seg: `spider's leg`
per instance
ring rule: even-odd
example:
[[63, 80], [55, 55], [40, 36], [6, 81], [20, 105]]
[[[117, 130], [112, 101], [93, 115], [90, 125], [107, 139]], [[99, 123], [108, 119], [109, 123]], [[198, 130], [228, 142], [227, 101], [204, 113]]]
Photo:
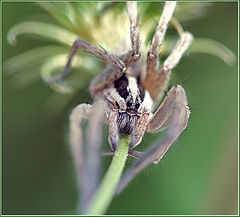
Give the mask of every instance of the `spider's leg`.
[[153, 162], [158, 163], [170, 147], [175, 141], [186, 127], [187, 127], [188, 121], [190, 114], [190, 108], [188, 107], [188, 103], [185, 91], [180, 85], [174, 85], [170, 90], [165, 98], [159, 108], [154, 115], [147, 126], [147, 132], [159, 132], [169, 127], [169, 129], [165, 144], [160, 142], [157, 145], [155, 149], [156, 153]]
[[193, 38], [192, 34], [188, 32], [183, 32], [180, 39], [177, 43], [175, 47], [171, 53], [168, 57], [164, 62], [160, 70], [160, 74], [163, 71], [168, 72], [166, 71], [170, 71], [177, 65], [181, 58], [183, 54], [188, 48], [191, 44], [193, 40]]
[[135, 148], [142, 140], [143, 135], [144, 136], [146, 129], [146, 125], [148, 122], [148, 120], [149, 114], [144, 114], [146, 115], [142, 115], [138, 122], [137, 129], [132, 136], [129, 146], [131, 150], [132, 149]]
[[[148, 165], [153, 162], [158, 163], [167, 151], [176, 140], [184, 129], [186, 128], [188, 122], [189, 114], [190, 116], [190, 111], [187, 105], [187, 100], [184, 89], [180, 86], [173, 86], [167, 96], [160, 107], [157, 111], [147, 127], [148, 131], [152, 132], [156, 132], [162, 129], [161, 126], [164, 126], [168, 121], [169, 129], [166, 138], [159, 142], [152, 148], [150, 150], [143, 154], [142, 158], [139, 159], [134, 166], [127, 171], [120, 182], [116, 192], [119, 193], [134, 177], [138, 173], [142, 170]], [[160, 127], [156, 122], [160, 121]], [[165, 115], [168, 118], [164, 118]]]
[[176, 6], [176, 2], [166, 2], [163, 9], [160, 19], [151, 43], [147, 58], [146, 80], [145, 83], [146, 83], [153, 73], [157, 73], [158, 69], [159, 62], [158, 57], [159, 51], [161, 46], [164, 39], [165, 34], [169, 23], [171, 19]]
[[153, 70], [155, 69], [155, 68], [158, 64], [158, 54], [161, 46], [164, 39], [165, 34], [169, 23], [171, 19], [175, 9], [177, 3], [173, 1], [171, 2], [166, 2], [163, 9], [159, 22], [152, 40], [148, 54], [147, 61], [147, 73], [149, 73]]
[[128, 153], [128, 155], [136, 158], [141, 158], [142, 157], [144, 153], [142, 152], [133, 150], [129, 150]]
[[119, 136], [117, 118], [118, 120], [118, 111], [121, 110], [126, 110], [126, 104], [123, 98], [118, 96], [120, 95], [117, 93], [115, 88], [109, 88], [104, 90], [103, 91], [103, 97], [107, 103], [109, 108], [106, 111], [107, 117], [107, 121], [109, 125], [109, 135], [108, 140], [112, 150], [114, 151], [117, 149], [119, 141]]
[[104, 60], [112, 66], [115, 70], [123, 72], [127, 69], [126, 68], [124, 64], [119, 58], [114, 55], [107, 52], [106, 50], [98, 48], [98, 47], [93, 45], [86, 41], [80, 38], [77, 38], [74, 42], [70, 53], [68, 59], [67, 63], [63, 71], [59, 74], [53, 77], [48, 80], [49, 83], [57, 81], [63, 78], [69, 73], [71, 62], [73, 57], [77, 51], [77, 50], [81, 48], [83, 50], [94, 55], [95, 55]]
[[130, 35], [132, 47], [132, 50], [123, 58], [123, 62], [128, 66], [130, 62], [133, 63], [139, 60], [140, 56], [140, 40], [139, 27], [138, 18], [137, 5], [137, 1], [127, 1], [126, 3], [128, 15], [130, 23]]
[[[170, 56], [179, 58], [175, 60], [175, 64], [170, 67], [162, 67], [159, 71], [159, 60], [158, 55], [169, 23], [172, 17], [174, 10], [176, 6], [176, 2], [166, 2], [164, 6], [163, 11], [161, 16], [150, 46], [147, 59], [147, 63], [146, 74], [142, 74], [141, 80], [144, 86], [149, 92], [152, 98], [155, 102], [161, 97], [168, 84], [170, 78], [170, 74], [172, 69], [177, 64], [185, 50], [187, 49], [190, 44], [192, 40], [190, 33], [184, 33], [181, 35], [181, 39], [177, 44], [175, 48]], [[167, 61], [164, 65], [166, 66]]]
[[115, 151], [116, 151], [119, 143], [119, 136], [117, 122], [118, 112], [116, 111], [112, 111], [109, 116], [109, 133], [108, 140], [112, 150]]
[[171, 19], [174, 12], [176, 6], [176, 2], [166, 2], [163, 9], [160, 19], [151, 43], [147, 58], [147, 61], [146, 74], [141, 77], [142, 82], [144, 86], [149, 92], [153, 100], [156, 101], [156, 100], [161, 92], [163, 84], [168, 76], [164, 76], [159, 73], [159, 56], [158, 56], [160, 48], [164, 39], [165, 34], [169, 23]]
[[88, 197], [90, 201], [92, 199], [91, 198], [99, 183], [100, 175], [100, 171], [101, 159], [100, 152], [102, 141], [102, 131], [103, 127], [102, 126], [104, 120], [105, 122], [106, 118], [104, 113], [105, 111], [105, 104], [103, 100], [95, 99], [93, 104], [92, 107], [91, 117], [89, 117], [87, 128], [86, 153], [87, 159], [88, 185]]
[[93, 79], [90, 84], [90, 91], [93, 96], [98, 94], [99, 93], [101, 94], [103, 90], [107, 88], [113, 84], [115, 80], [119, 79], [123, 74], [125, 70], [124, 68], [124, 71], [120, 69], [116, 69], [107, 67], [106, 69], [95, 77]]
[[83, 151], [83, 139], [81, 127], [81, 124], [83, 120], [89, 118], [92, 110], [92, 106], [88, 104], [80, 104], [74, 108], [70, 116], [70, 135], [69, 133], [70, 141], [70, 145], [73, 158], [75, 164], [75, 168], [78, 182], [79, 186], [78, 186], [80, 191], [81, 189], [81, 193], [83, 200], [81, 201], [84, 201], [87, 194], [87, 190], [86, 186], [88, 185], [88, 180], [87, 176], [86, 163]]
[[[180, 39], [175, 46], [175, 47], [169, 56], [164, 62], [160, 69], [157, 68], [159, 68], [158, 63], [158, 56], [155, 56], [159, 53], [157, 48], [152, 56], [151, 52], [151, 48], [148, 56], [147, 65], [147, 71], [145, 77], [142, 77], [142, 82], [144, 86], [149, 92], [151, 96], [155, 102], [161, 97], [167, 87], [169, 79], [170, 79], [171, 70], [177, 65], [181, 58], [183, 54], [188, 48], [192, 42], [193, 38], [192, 33], [191, 35], [189, 32], [185, 32], [181, 34], [181, 38]], [[153, 46], [154, 49], [157, 46]]]
[[[82, 213], [86, 209], [89, 202], [93, 193], [97, 186], [99, 178], [99, 171], [100, 159], [99, 155], [101, 142], [101, 125], [103, 121], [104, 117], [104, 107], [102, 101], [98, 101], [92, 105], [86, 104], [81, 104], [75, 107], [72, 112], [70, 116], [70, 142], [71, 150], [73, 157], [75, 165], [76, 173], [78, 181], [79, 189], [81, 192], [81, 209]], [[81, 126], [83, 119], [89, 119], [87, 134], [87, 138], [86, 145], [83, 145], [83, 142]]]
[[113, 83], [116, 80], [121, 77], [125, 70], [129, 67], [134, 63], [139, 60], [140, 56], [140, 42], [139, 29], [137, 11], [137, 2], [131, 1], [133, 2], [127, 2], [127, 10], [130, 22], [130, 35], [132, 47], [130, 51], [126, 54], [122, 55], [120, 58], [123, 64], [126, 68], [122, 68], [118, 67], [113, 69], [108, 67], [100, 74], [93, 79], [90, 86], [90, 91], [92, 95], [96, 94]]
[[175, 85], [169, 90], [161, 104], [157, 110], [149, 121], [147, 126], [146, 129], [147, 132], [154, 133], [160, 132], [167, 128], [171, 123], [173, 118], [175, 109], [176, 109], [177, 97], [181, 97], [181, 103], [186, 105], [186, 109], [188, 110], [187, 101], [186, 95], [184, 89], [179, 85]]

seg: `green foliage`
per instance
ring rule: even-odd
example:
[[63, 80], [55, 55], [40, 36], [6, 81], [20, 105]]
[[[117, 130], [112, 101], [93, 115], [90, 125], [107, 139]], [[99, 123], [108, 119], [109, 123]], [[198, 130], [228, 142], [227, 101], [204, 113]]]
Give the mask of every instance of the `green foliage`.
[[[30, 34], [38, 36], [55, 43], [59, 44], [59, 46], [51, 46], [42, 47], [28, 51], [10, 59], [5, 63], [8, 73], [24, 71], [27, 66], [31, 66], [38, 63], [43, 63], [40, 71], [42, 79], [45, 81], [51, 76], [53, 71], [61, 71], [65, 64], [66, 56], [70, 48], [77, 36], [79, 36], [92, 43], [98, 44], [108, 50], [116, 47], [124, 39], [128, 36], [128, 20], [127, 15], [124, 10], [123, 4], [118, 4], [98, 2], [84, 3], [54, 3], [40, 2], [39, 5], [59, 24], [52, 24], [44, 22], [28, 21], [18, 23], [11, 28], [8, 33], [8, 40], [12, 45], [16, 44], [16, 37], [22, 34]], [[234, 54], [225, 46], [213, 40], [207, 39], [201, 39], [196, 37], [189, 51], [196, 53], [208, 53], [217, 56], [228, 64], [233, 64], [235, 59]], [[158, 7], [154, 7], [154, 4], [146, 3], [139, 6], [142, 19], [141, 28], [141, 37], [144, 42], [142, 50], [145, 55], [147, 50], [146, 36], [150, 33], [154, 31], [154, 25], [152, 25], [152, 20], [159, 17], [159, 11]], [[181, 21], [191, 20], [202, 16], [208, 4], [196, 4], [185, 3], [180, 5], [176, 13], [176, 17]], [[90, 62], [89, 72], [93, 71], [96, 66], [92, 61], [92, 57], [79, 52], [80, 53], [74, 65], [76, 67], [80, 69]], [[59, 82], [49, 86], [59, 93], [74, 93], [68, 81], [64, 82]], [[166, 56], [172, 49], [176, 42], [174, 37], [172, 40], [168, 39], [165, 40], [161, 54]], [[186, 16], [183, 16], [187, 11], [191, 11]], [[75, 88], [82, 89], [81, 85]], [[81, 76], [74, 78], [80, 80]], [[111, 28], [116, 25], [118, 28]], [[65, 56], [60, 56], [63, 52]], [[65, 49], [66, 45], [69, 49]], [[151, 14], [150, 11], [154, 8]]]

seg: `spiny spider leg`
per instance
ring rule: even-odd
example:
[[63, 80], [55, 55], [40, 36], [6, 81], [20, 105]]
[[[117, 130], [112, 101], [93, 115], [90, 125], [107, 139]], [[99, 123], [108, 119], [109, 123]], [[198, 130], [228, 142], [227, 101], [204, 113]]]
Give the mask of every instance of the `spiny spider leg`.
[[143, 82], [143, 83], [145, 87], [149, 91], [151, 96], [155, 102], [161, 97], [167, 87], [168, 83], [170, 79], [171, 70], [177, 65], [181, 58], [183, 54], [188, 48], [192, 42], [193, 38], [192, 34], [188, 32], [184, 32], [181, 36], [180, 41], [179, 39], [175, 47], [169, 56], [164, 62], [160, 70], [161, 71], [153, 71], [147, 75], [147, 76]]
[[126, 66], [127, 67], [131, 66], [133, 64], [139, 60], [141, 55], [140, 50], [140, 46], [141, 40], [140, 42], [139, 25], [138, 20], [137, 5], [137, 1], [127, 1], [126, 3], [128, 15], [130, 22], [130, 36], [132, 49], [127, 53], [121, 56], [120, 58]]
[[101, 156], [99, 155], [102, 142], [102, 128], [103, 123], [106, 119], [104, 115], [105, 109], [105, 104], [103, 100], [95, 99], [92, 108], [91, 117], [89, 117], [89, 119], [87, 127], [87, 139], [86, 143], [87, 149], [86, 147], [87, 155], [87, 161], [88, 183], [88, 190], [89, 200], [91, 200], [93, 194], [97, 187], [99, 183], [100, 175]]
[[176, 6], [176, 2], [172, 1], [174, 2], [166, 2], [163, 9], [160, 19], [151, 43], [147, 59], [147, 74], [150, 71], [154, 70], [155, 68], [158, 63], [158, 54], [161, 46], [164, 39], [165, 34], [169, 23], [171, 19]]
[[[159, 122], [160, 127], [156, 123], [161, 120], [163, 113], [169, 117], [162, 121], [165, 123], [171, 116], [170, 126], [166, 138], [160, 142], [158, 142], [155, 146], [145, 153], [143, 155], [132, 168], [127, 171], [121, 180], [117, 188], [116, 193], [121, 192], [126, 185], [133, 179], [135, 175], [145, 168], [148, 165], [153, 162], [158, 163], [167, 151], [176, 140], [184, 129], [186, 128], [188, 122], [189, 114], [190, 116], [190, 111], [187, 105], [187, 100], [184, 89], [180, 86], [174, 86], [170, 90], [162, 108], [157, 111], [152, 120], [152, 122], [148, 128], [149, 131], [154, 132], [161, 130], [161, 126], [165, 125]], [[155, 122], [155, 117], [157, 121]]]
[[118, 106], [121, 111], [126, 110], [126, 106], [125, 102], [123, 98], [119, 97], [118, 93], [117, 93], [115, 88], [108, 88], [110, 89], [105, 89], [103, 92], [104, 99], [106, 100], [111, 108], [112, 111], [111, 112], [107, 114], [107, 121], [109, 124], [109, 135], [108, 139], [109, 143], [110, 144], [113, 151], [114, 151], [117, 149], [119, 141], [119, 135], [117, 121], [118, 115], [118, 111], [114, 109]]
[[139, 119], [136, 132], [133, 134], [129, 145], [130, 149], [132, 149], [136, 147], [142, 140], [143, 135], [144, 136], [146, 129], [146, 124], [143, 123], [147, 123], [147, 118], [148, 120], [149, 115], [141, 115], [143, 116]]
[[155, 102], [160, 99], [166, 88], [168, 84], [170, 78], [171, 70], [176, 66], [183, 54], [187, 49], [190, 45], [193, 39], [192, 35], [187, 32], [182, 33], [180, 39], [175, 46], [175, 47], [169, 56], [164, 62], [160, 70], [159, 69], [159, 64], [158, 55], [160, 48], [161, 44], [162, 44], [167, 27], [168, 23], [169, 23], [176, 5], [176, 3], [172, 2], [166, 2], [155, 34], [152, 41], [148, 55], [147, 60], [147, 68], [146, 75], [141, 78], [142, 82], [144, 86], [149, 92], [151, 96]]
[[129, 16], [130, 24], [130, 35], [132, 46], [132, 57], [135, 61], [139, 59], [140, 55], [140, 43], [139, 26], [138, 22], [137, 5], [137, 1], [128, 1], [127, 3], [126, 1], [128, 16]]
[[185, 92], [183, 88], [179, 85], [175, 85], [169, 90], [161, 104], [148, 123], [147, 127], [146, 128], [146, 132], [155, 133], [160, 132], [167, 128], [171, 123], [173, 119], [174, 112], [176, 108], [176, 104], [178, 103], [176, 98], [182, 98], [182, 103], [187, 105], [187, 100]]
[[[153, 80], [149, 81], [149, 78], [151, 78], [152, 74], [156, 74], [158, 72], [159, 64], [158, 56], [160, 48], [164, 39], [165, 34], [169, 23], [172, 17], [174, 10], [176, 6], [176, 2], [166, 2], [163, 9], [160, 19], [151, 43], [147, 58], [147, 62], [146, 77], [143, 83], [147, 86], [145, 87], [148, 89], [152, 82], [152, 81]], [[152, 91], [150, 93], [152, 96]]]
[[126, 71], [126, 68], [123, 62], [116, 56], [108, 53], [106, 50], [102, 49], [99, 48], [80, 38], [77, 38], [74, 42], [72, 48], [72, 49], [69, 55], [67, 63], [63, 71], [59, 74], [49, 79], [49, 83], [57, 81], [61, 79], [67, 75], [70, 69], [71, 62], [73, 57], [79, 48], [80, 48], [87, 52], [95, 55], [104, 60], [112, 66], [115, 68], [113, 69], [119, 71], [123, 72]]
[[115, 151], [116, 151], [117, 148], [119, 143], [119, 137], [117, 121], [118, 116], [118, 112], [116, 111], [112, 111], [109, 116], [109, 133], [108, 140], [112, 150]]
[[128, 53], [122, 56], [121, 59], [114, 55], [109, 53], [105, 50], [99, 48], [80, 38], [78, 38], [74, 41], [71, 52], [70, 52], [67, 63], [63, 71], [55, 76], [51, 77], [46, 81], [49, 83], [55, 82], [63, 78], [68, 75], [70, 68], [71, 62], [73, 57], [79, 48], [83, 49], [85, 51], [95, 55], [104, 60], [110, 65], [114, 68], [108, 68], [100, 74], [93, 79], [90, 86], [90, 91], [92, 95], [95, 95], [108, 86], [108, 85], [113, 83], [117, 79], [126, 71], [126, 67], [130, 66], [140, 58], [140, 43], [139, 28], [137, 14], [137, 2], [127, 2], [127, 9], [130, 22], [130, 34], [132, 45], [132, 50]]
[[82, 201], [86, 201], [88, 193], [87, 192], [87, 188], [88, 182], [86, 165], [85, 156], [83, 152], [83, 139], [81, 127], [82, 120], [85, 119], [89, 118], [92, 109], [92, 105], [86, 104], [80, 104], [74, 108], [70, 116], [70, 134], [69, 136], [70, 140], [70, 144], [72, 155], [74, 160], [76, 173], [79, 186], [78, 186], [81, 191], [81, 193]]
[[122, 62], [126, 68], [123, 71], [121, 68], [117, 69], [107, 68], [100, 74], [95, 77], [92, 81], [90, 85], [90, 91], [92, 95], [95, 95], [99, 93], [110, 85], [116, 80], [120, 78], [127, 68], [131, 66], [134, 63], [139, 60], [140, 56], [140, 41], [139, 28], [137, 10], [137, 2], [131, 1], [133, 2], [127, 2], [127, 9], [128, 15], [130, 22], [130, 35], [132, 46], [132, 50], [126, 54], [122, 55], [119, 59], [121, 59]]
[[191, 44], [193, 40], [193, 38], [192, 34], [188, 32], [183, 32], [185, 33], [182, 33], [180, 40], [179, 39], [175, 47], [171, 53], [168, 57], [164, 62], [161, 68], [160, 72], [161, 74], [161, 71], [170, 71], [177, 65], [181, 58], [183, 54], [188, 48]]
[[[79, 189], [81, 192], [81, 210], [83, 213], [85, 209], [87, 209], [88, 204], [90, 201], [93, 194], [97, 187], [99, 179], [100, 167], [100, 157], [99, 155], [102, 138], [101, 130], [104, 117], [104, 102], [98, 99], [92, 106], [88, 104], [81, 104], [75, 107], [70, 116], [70, 142], [72, 154], [74, 158], [76, 169], [77, 178], [78, 178]], [[89, 119], [87, 131], [87, 144], [84, 151], [83, 143], [81, 125], [83, 119]]]

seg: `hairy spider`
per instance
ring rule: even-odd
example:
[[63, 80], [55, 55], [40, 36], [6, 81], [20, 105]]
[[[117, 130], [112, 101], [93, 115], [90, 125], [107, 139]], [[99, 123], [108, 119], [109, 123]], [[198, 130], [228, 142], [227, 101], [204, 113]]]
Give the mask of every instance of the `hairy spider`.
[[[139, 163], [134, 166], [135, 172], [142, 168], [150, 159], [153, 163], [158, 163], [162, 157], [186, 127], [189, 119], [190, 111], [184, 89], [179, 85], [173, 86], [166, 95], [161, 104], [154, 114], [152, 112], [155, 106], [162, 96], [169, 83], [171, 71], [177, 64], [184, 53], [192, 42], [193, 38], [189, 32], [182, 32], [179, 40], [170, 54], [160, 67], [158, 54], [163, 41], [166, 30], [171, 19], [177, 2], [166, 2], [148, 52], [146, 64], [139, 61], [141, 57], [139, 28], [137, 10], [137, 2], [127, 2], [127, 10], [130, 22], [130, 31], [131, 47], [123, 56], [112, 55], [105, 50], [97, 47], [78, 37], [74, 43], [65, 68], [62, 73], [53, 78], [51, 82], [59, 80], [68, 74], [72, 58], [78, 49], [80, 48], [89, 53], [93, 54], [106, 61], [108, 64], [105, 70], [93, 79], [90, 85], [90, 92], [105, 108], [104, 119], [109, 125], [109, 142], [112, 150], [107, 153], [114, 153], [118, 146], [120, 135], [130, 135], [129, 155], [140, 158]], [[82, 119], [88, 119], [92, 114], [93, 106], [88, 104], [80, 104], [73, 109], [70, 118], [70, 138], [72, 145], [77, 146], [81, 143], [81, 139], [78, 135], [81, 130], [80, 125]], [[157, 133], [167, 128], [169, 127], [168, 133], [165, 139], [157, 144], [154, 148], [144, 154], [133, 150], [141, 141], [145, 132]]]

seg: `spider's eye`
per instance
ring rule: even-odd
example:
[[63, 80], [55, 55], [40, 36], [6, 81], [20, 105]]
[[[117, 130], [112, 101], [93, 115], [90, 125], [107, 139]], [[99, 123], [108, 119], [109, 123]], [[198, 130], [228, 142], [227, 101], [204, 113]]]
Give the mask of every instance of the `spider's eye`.
[[129, 101], [127, 103], [127, 107], [131, 107], [132, 103], [133, 102]]
[[137, 110], [140, 106], [140, 103], [138, 101], [135, 105], [135, 107]]

